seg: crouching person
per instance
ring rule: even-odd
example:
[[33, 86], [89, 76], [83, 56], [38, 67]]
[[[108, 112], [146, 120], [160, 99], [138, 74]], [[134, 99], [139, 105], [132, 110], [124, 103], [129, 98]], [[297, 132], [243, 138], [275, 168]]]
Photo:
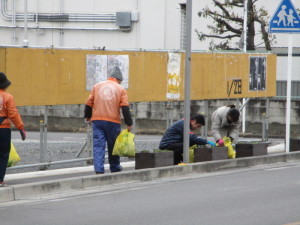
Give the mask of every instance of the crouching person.
[[235, 108], [235, 105], [228, 105], [218, 108], [217, 110], [213, 112], [212, 117], [212, 133], [215, 140], [218, 144], [220, 146], [224, 146], [223, 136], [224, 137], [225, 136], [230, 138], [232, 143], [236, 144], [238, 141], [239, 134], [240, 120], [240, 114], [239, 110]]
[[[173, 124], [172, 126], [168, 128], [163, 136], [159, 146], [160, 149], [164, 150], [164, 149], [173, 151], [174, 153], [174, 165], [176, 165], [183, 161], [183, 150], [184, 128], [184, 119], [181, 119]], [[190, 121], [190, 131], [194, 131], [200, 128], [205, 125], [205, 121], [203, 116], [198, 114], [197, 115], [191, 118]], [[209, 144], [215, 147], [215, 143], [212, 142], [197, 136], [194, 134], [190, 132], [189, 137], [190, 137], [189, 144], [190, 146], [197, 145], [204, 145]]]

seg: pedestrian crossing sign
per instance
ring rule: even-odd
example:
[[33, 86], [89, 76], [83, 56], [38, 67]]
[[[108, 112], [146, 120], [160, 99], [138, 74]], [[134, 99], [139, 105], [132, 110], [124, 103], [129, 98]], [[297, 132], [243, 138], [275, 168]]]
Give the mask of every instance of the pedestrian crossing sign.
[[274, 14], [271, 19], [269, 23], [269, 32], [272, 33], [293, 33], [300, 32], [300, 17], [296, 9], [291, 1], [292, 0], [282, 0]]

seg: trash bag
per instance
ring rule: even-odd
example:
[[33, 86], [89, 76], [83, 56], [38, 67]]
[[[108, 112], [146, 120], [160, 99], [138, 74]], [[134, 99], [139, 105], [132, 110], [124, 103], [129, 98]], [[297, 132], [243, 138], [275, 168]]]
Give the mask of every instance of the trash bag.
[[228, 149], [228, 158], [232, 159], [236, 158], [236, 153], [233, 148], [231, 141], [232, 140], [228, 137], [224, 137], [223, 140], [224, 140], [224, 144]]
[[189, 163], [194, 163], [194, 149], [198, 147], [197, 145], [194, 145], [190, 147], [189, 150]]
[[16, 150], [12, 142], [11, 143], [11, 147], [10, 151], [9, 158], [8, 162], [7, 167], [11, 167], [16, 165], [21, 159]]
[[123, 129], [117, 138], [113, 149], [112, 155], [114, 155], [124, 157], [135, 157], [135, 149], [134, 138], [134, 134], [130, 132], [126, 129]]

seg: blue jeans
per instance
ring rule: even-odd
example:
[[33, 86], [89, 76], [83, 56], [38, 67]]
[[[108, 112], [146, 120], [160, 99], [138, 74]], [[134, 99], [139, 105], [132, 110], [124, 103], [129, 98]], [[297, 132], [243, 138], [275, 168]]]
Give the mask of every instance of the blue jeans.
[[104, 167], [105, 159], [105, 147], [107, 142], [108, 152], [108, 158], [110, 166], [110, 171], [113, 172], [117, 172], [121, 171], [120, 161], [120, 157], [118, 156], [113, 156], [112, 153], [116, 138], [117, 138], [120, 133], [121, 129], [121, 125], [120, 124], [107, 121], [99, 120], [94, 120], [96, 121], [92, 121], [93, 135], [93, 151], [94, 169], [96, 173], [104, 173], [105, 171]]

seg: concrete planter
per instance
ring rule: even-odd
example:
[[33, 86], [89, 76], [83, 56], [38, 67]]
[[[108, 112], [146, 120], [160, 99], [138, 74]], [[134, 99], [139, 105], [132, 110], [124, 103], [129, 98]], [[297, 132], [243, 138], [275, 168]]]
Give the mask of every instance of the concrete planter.
[[228, 151], [227, 147], [214, 147], [210, 148], [205, 146], [197, 148], [194, 149], [194, 162], [201, 162], [206, 161], [221, 160], [228, 159]]
[[259, 143], [255, 143], [247, 142], [244, 143], [242, 142], [238, 143], [237, 143], [235, 148], [236, 152], [236, 158], [248, 157], [255, 156], [267, 155], [267, 149], [268, 143], [262, 143], [264, 142]]
[[158, 167], [170, 166], [174, 164], [174, 155], [173, 151], [166, 151], [162, 152], [152, 152], [154, 153], [148, 152], [144, 152], [136, 153], [135, 156], [135, 169], [153, 168]]
[[300, 139], [294, 139], [290, 138], [290, 151], [300, 151]]

